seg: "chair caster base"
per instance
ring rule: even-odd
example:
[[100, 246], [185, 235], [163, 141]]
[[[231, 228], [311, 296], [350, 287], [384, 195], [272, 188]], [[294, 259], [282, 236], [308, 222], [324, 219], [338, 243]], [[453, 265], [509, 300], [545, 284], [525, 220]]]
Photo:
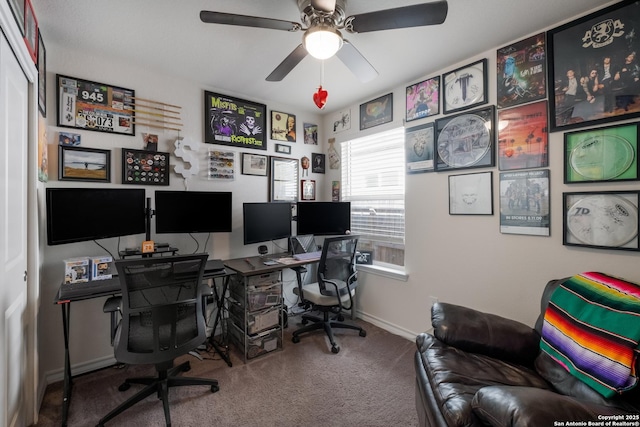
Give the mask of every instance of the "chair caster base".
[[335, 354], [339, 353], [340, 349], [340, 347], [338, 346], [332, 346], [331, 351], [331, 352]]

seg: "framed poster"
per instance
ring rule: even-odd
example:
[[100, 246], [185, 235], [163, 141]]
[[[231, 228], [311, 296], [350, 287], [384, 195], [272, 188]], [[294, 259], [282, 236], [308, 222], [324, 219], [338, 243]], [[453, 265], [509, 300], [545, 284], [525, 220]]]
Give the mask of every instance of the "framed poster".
[[24, 28], [25, 22], [24, 16], [25, 8], [25, 0], [7, 0], [10, 7], [12, 13], [20, 31], [21, 35], [24, 36], [25, 34], [25, 26]]
[[637, 53], [640, 52], [640, 39], [634, 36], [636, 29], [640, 28], [640, 2], [625, 0], [548, 31], [547, 39], [550, 55], [548, 79], [550, 83], [549, 97], [550, 113], [550, 131], [555, 131], [596, 125], [640, 116], [640, 87], [637, 83], [638, 63]]
[[38, 106], [40, 111], [45, 118], [46, 116], [46, 49], [42, 37], [42, 35], [39, 31], [38, 38], [38, 59], [37, 63], [38, 71]]
[[436, 120], [435, 124], [436, 138], [436, 171], [495, 166], [495, 146], [494, 142], [495, 116], [495, 106], [490, 106], [484, 108]]
[[169, 153], [163, 152], [139, 150], [122, 148], [122, 184], [151, 185], [169, 185], [170, 175]]
[[325, 161], [326, 157], [325, 154], [319, 153], [312, 153], [312, 171], [313, 173], [324, 174], [325, 172]]
[[58, 107], [57, 126], [135, 136], [135, 127], [133, 123], [134, 111], [134, 90], [109, 85], [67, 76], [57, 75], [57, 103]]
[[110, 173], [111, 165], [110, 158], [111, 152], [108, 150], [59, 145], [58, 150], [58, 180], [106, 182], [110, 182]]
[[270, 159], [270, 166], [269, 171], [270, 175], [269, 202], [298, 202], [298, 160], [271, 156]]
[[443, 106], [444, 114], [466, 110], [484, 104], [488, 103], [487, 84], [487, 60], [486, 58], [476, 62], [443, 74]]
[[497, 50], [497, 109], [505, 108], [546, 98], [546, 56], [545, 34], [541, 33]]
[[583, 246], [595, 248], [640, 251], [638, 240], [638, 207], [640, 191], [608, 191], [606, 192], [591, 192], [563, 193], [564, 216], [563, 217], [564, 225], [563, 244], [569, 246]]
[[316, 189], [316, 180], [301, 180], [301, 200], [315, 200], [316, 196], [315, 197]]
[[247, 153], [242, 153], [242, 174], [246, 175], [267, 176], [267, 160], [268, 160], [266, 155], [259, 155]]
[[362, 130], [377, 126], [382, 124], [391, 122], [393, 119], [393, 93], [390, 93], [360, 105], [360, 130]]
[[303, 123], [304, 137], [304, 143], [307, 144], [318, 145], [318, 125], [309, 123]]
[[292, 142], [296, 142], [296, 116], [292, 114], [284, 113], [271, 110], [271, 139], [275, 140]]
[[475, 173], [459, 175], [449, 175], [449, 215], [493, 215], [493, 192], [492, 188], [493, 176], [493, 172], [483, 172], [481, 173]]
[[280, 144], [275, 144], [275, 152], [281, 154], [291, 154], [291, 147], [290, 145]]
[[439, 114], [440, 112], [439, 106], [440, 80], [440, 76], [437, 76], [406, 87], [406, 120], [407, 122]]
[[24, 40], [29, 54], [34, 62], [37, 66], [38, 31], [38, 25], [31, 1], [32, 0], [24, 0]]
[[548, 167], [548, 133], [547, 110], [547, 101], [544, 100], [498, 111], [498, 162], [499, 170], [511, 170], [544, 167]]
[[211, 92], [204, 90], [204, 107], [205, 143], [217, 144], [262, 150], [267, 150], [267, 142], [264, 132], [266, 125], [266, 105]]
[[434, 122], [405, 129], [405, 141], [406, 169], [407, 173], [411, 173], [430, 172], [435, 170], [434, 151], [435, 136], [434, 135]]
[[500, 231], [504, 234], [516, 234], [546, 236], [550, 236], [550, 188], [549, 169], [540, 170], [500, 173]]
[[332, 127], [334, 133], [337, 133], [351, 129], [351, 109], [346, 109], [348, 110], [338, 112], [333, 115], [331, 119]]

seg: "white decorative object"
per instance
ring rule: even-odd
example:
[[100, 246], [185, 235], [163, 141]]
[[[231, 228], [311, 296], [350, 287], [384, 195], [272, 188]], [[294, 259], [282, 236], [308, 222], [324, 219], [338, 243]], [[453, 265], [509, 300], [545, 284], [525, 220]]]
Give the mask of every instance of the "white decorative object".
[[[199, 173], [199, 167], [197, 154], [200, 148], [201, 144], [200, 142], [193, 141], [189, 138], [181, 137], [177, 137], [174, 143], [175, 147], [174, 155], [183, 161], [175, 165], [174, 168], [175, 173], [180, 174], [186, 179]], [[186, 163], [190, 163], [190, 168], [185, 168]]]

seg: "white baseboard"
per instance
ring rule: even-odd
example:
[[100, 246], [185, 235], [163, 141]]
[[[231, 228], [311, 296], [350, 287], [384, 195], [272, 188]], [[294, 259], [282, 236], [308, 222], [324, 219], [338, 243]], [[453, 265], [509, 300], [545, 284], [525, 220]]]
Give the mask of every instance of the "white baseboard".
[[393, 334], [398, 335], [407, 339], [414, 342], [418, 333], [399, 327], [399, 326], [379, 318], [375, 316], [370, 315], [359, 310], [356, 310], [356, 316], [383, 329]]

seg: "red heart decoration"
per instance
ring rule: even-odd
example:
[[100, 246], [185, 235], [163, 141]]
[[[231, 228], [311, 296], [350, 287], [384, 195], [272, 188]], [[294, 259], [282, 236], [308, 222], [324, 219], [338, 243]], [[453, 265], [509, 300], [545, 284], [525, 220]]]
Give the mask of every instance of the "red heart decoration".
[[318, 91], [313, 94], [313, 100], [317, 107], [320, 109], [324, 108], [325, 105], [327, 101], [328, 93], [327, 91], [322, 89], [322, 86], [319, 86]]

